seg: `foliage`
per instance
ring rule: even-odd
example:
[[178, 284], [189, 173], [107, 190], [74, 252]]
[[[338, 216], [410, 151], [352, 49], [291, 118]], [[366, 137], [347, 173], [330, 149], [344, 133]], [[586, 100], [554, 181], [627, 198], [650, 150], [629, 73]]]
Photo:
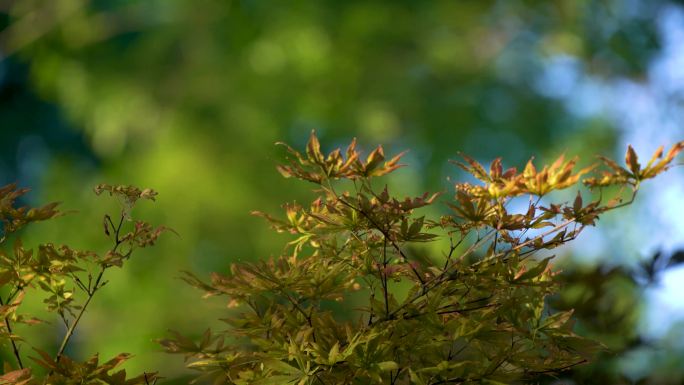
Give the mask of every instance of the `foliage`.
[[[278, 139], [302, 146], [311, 127], [318, 127], [326, 143], [338, 145], [356, 135], [365, 143], [381, 142], [388, 148], [412, 148], [405, 160], [414, 167], [390, 176], [387, 182], [396, 196], [442, 190], [451, 169], [444, 166], [455, 145], [480, 160], [502, 155], [508, 164], [522, 165], [532, 153], [541, 161], [562, 151], [586, 157], [594, 153], [611, 154], [626, 141], [648, 150], [643, 139], [679, 140], [681, 123], [663, 123], [662, 116], [680, 117], [680, 93], [663, 70], [682, 67], [652, 64], [665, 54], [679, 52], [676, 39], [669, 39], [662, 24], [682, 9], [671, 0], [599, 1], [435, 1], [431, 2], [379, 1], [368, 2], [298, 1], [277, 4], [256, 1], [186, 0], [8, 0], [0, 2], [0, 74], [0, 185], [15, 180], [35, 188], [36, 199], [70, 201], [94, 181], [114, 179], [153, 186], [160, 191], [169, 191], [147, 218], [157, 223], [171, 223], [183, 236], [183, 242], [163, 242], [146, 254], [159, 257], [140, 259], [120, 272], [123, 279], [137, 284], [110, 286], [89, 309], [81, 331], [87, 336], [90, 322], [109, 331], [107, 342], [85, 337], [79, 347], [111, 356], [120, 351], [139, 352], [155, 350], [148, 338], [170, 327], [188, 331], [213, 314], [210, 305], [189, 313], [176, 303], [191, 300], [195, 294], [189, 286], [170, 290], [162, 284], [180, 268], [201, 272], [225, 271], [233, 255], [250, 261], [277, 248], [279, 237], [269, 237], [258, 219], [244, 220], [245, 207], [275, 213], [286, 188], [289, 200], [306, 201], [306, 185], [280, 179], [262, 150]], [[72, 216], [42, 225], [41, 236], [100, 251], [98, 240], [72, 230], [78, 221]], [[168, 373], [177, 369], [173, 355], [141, 354], [126, 367], [139, 372], [152, 367]], [[634, 258], [636, 249], [625, 243], [621, 249], [603, 248], [602, 257]], [[637, 118], [639, 138], [624, 124], [651, 104], [659, 110]], [[79, 209], [86, 213], [97, 212], [98, 201], [79, 198]], [[624, 87], [646, 90], [645, 99], [632, 100]], [[622, 224], [650, 229], [651, 221], [620, 220]], [[103, 305], [121, 298], [128, 300], [125, 309]], [[136, 324], [131, 334], [119, 324]]]
[[[64, 353], [80, 321], [96, 292], [108, 283], [104, 278], [106, 270], [114, 266], [121, 267], [126, 260], [130, 258], [135, 249], [153, 245], [161, 233], [168, 229], [164, 227], [153, 228], [148, 222], [136, 220], [131, 224], [130, 210], [140, 198], [154, 200], [156, 192], [150, 189], [141, 190], [131, 186], [113, 186], [101, 184], [94, 189], [98, 195], [105, 191], [120, 200], [122, 207], [120, 214], [114, 221], [108, 213], [103, 218], [104, 233], [112, 242], [112, 247], [102, 255], [89, 251], [76, 250], [66, 245], [57, 246], [49, 243], [39, 245], [36, 252], [25, 248], [20, 238], [16, 236], [12, 250], [0, 249], [0, 283], [4, 292], [0, 297], [0, 315], [4, 320], [0, 333], [0, 341], [5, 345], [10, 345], [15, 361], [13, 365], [5, 361], [0, 384], [26, 385], [49, 384], [98, 384], [121, 385], [152, 384], [157, 380], [157, 373], [147, 373], [128, 379], [125, 370], [113, 371], [131, 356], [125, 353], [120, 354], [108, 361], [101, 363], [97, 354], [84, 362], [74, 361]], [[43, 296], [48, 313], [54, 313], [63, 323], [66, 331], [59, 347], [54, 355], [34, 347], [34, 355], [28, 357], [48, 374], [41, 375], [27, 365], [22, 347], [32, 347], [31, 343], [15, 333], [12, 326], [18, 323], [33, 324], [45, 322], [37, 318], [19, 312], [25, 296]], [[15, 233], [33, 222], [47, 220], [62, 214], [55, 203], [36, 208], [18, 206], [17, 200], [29, 190], [17, 189], [15, 184], [0, 188], [0, 219], [4, 233], [0, 245], [5, 246], [6, 236]]]
[[[596, 166], [574, 171], [577, 159], [565, 160], [563, 156], [539, 170], [531, 159], [521, 173], [514, 168], [504, 170], [500, 157], [492, 161], [489, 171], [469, 156], [456, 164], [476, 178], [480, 183], [456, 183], [454, 200], [446, 202], [452, 213], [433, 220], [414, 211], [434, 203], [439, 193], [401, 199], [391, 196], [387, 187], [377, 190], [373, 185], [374, 179], [397, 170], [402, 154], [386, 160], [381, 146], [362, 159], [353, 141], [344, 153], [339, 149], [325, 155], [313, 132], [303, 154], [287, 145], [288, 163], [277, 167], [282, 175], [314, 183], [317, 197], [310, 205], [285, 204], [285, 220], [259, 212], [253, 214], [264, 217], [276, 231], [294, 235], [282, 255], [264, 262], [232, 264], [230, 274], [213, 273], [208, 284], [188, 271], [182, 279], [206, 292], [206, 296], [226, 295], [229, 308], [238, 308], [222, 319], [231, 329], [221, 332], [206, 331], [198, 343], [177, 333], [160, 342], [168, 352], [185, 355], [189, 367], [203, 372], [199, 379], [211, 379], [217, 384], [389, 384], [506, 383], [530, 380], [541, 375], [554, 374], [586, 362], [603, 346], [573, 333], [572, 310], [553, 312], [545, 305], [547, 297], [559, 291], [559, 280], [549, 261], [554, 257], [530, 258], [541, 251], [553, 249], [577, 237], [586, 226], [593, 226], [601, 214], [632, 203], [641, 182], [665, 171], [684, 146], [684, 142], [677, 143], [663, 159], [661, 149], [642, 170], [632, 147], [628, 148], [625, 168], [606, 158], [601, 158], [607, 171], [582, 181], [599, 195], [587, 204], [579, 190], [573, 202], [545, 203], [549, 193], [573, 187]], [[515, 199], [530, 199], [523, 213], [509, 210]], [[433, 252], [443, 239], [450, 243], [441, 255]], [[603, 196], [612, 191], [612, 200]]]

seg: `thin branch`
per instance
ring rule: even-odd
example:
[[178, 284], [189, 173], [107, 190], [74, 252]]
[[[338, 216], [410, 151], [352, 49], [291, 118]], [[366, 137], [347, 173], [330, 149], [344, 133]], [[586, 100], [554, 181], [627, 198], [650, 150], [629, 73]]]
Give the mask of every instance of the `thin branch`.
[[569, 369], [571, 368], [588, 362], [587, 358], [582, 360], [565, 366], [541, 371], [533, 371], [525, 372], [528, 374], [535, 375], [551, 373], [554, 373]]
[[[9, 317], [5, 317], [4, 320], [5, 325], [10, 336], [10, 339], [14, 355], [21, 370], [22, 369], [24, 368], [16, 341], [12, 338], [11, 337], [12, 333], [13, 333], [10, 322]], [[2, 298], [0, 298], [0, 306], [4, 306], [5, 304], [2, 300]]]
[[446, 270], [448, 267], [452, 262], [452, 258], [453, 254], [455, 251], [462, 243], [465, 239], [468, 233], [466, 233], [466, 235], [461, 234], [461, 238], [455, 245], [453, 242], [453, 237], [449, 235], [450, 245], [450, 249], [445, 261], [445, 266], [444, 264], [443, 270]]
[[69, 328], [69, 323], [63, 312], [60, 312], [59, 314], [64, 324], [67, 329]]
[[104, 266], [101, 270], [96, 280], [93, 288], [85, 302], [79, 312], [74, 321], [68, 329], [64, 337], [56, 355], [55, 362], [59, 362], [64, 352], [69, 341], [74, 333], [75, 329], [89, 304], [97, 290], [101, 287], [99, 284], [106, 269]]
[[[90, 278], [89, 276], [88, 297], [71, 325], [68, 329], [57, 352], [54, 362], [58, 363], [63, 355], [66, 348], [75, 330], [94, 295], [104, 284], [100, 284], [107, 267], [103, 265], [92, 287], [90, 285]], [[122, 211], [119, 223], [115, 231], [115, 244], [111, 251], [114, 254], [118, 248], [123, 242], [120, 238], [120, 233], [125, 216]]]
[[387, 237], [384, 238], [382, 255], [383, 259], [383, 266], [382, 271], [380, 271], [382, 285], [383, 287], [383, 291], [385, 306], [385, 316], [389, 318], [389, 307], [388, 290], [389, 290], [388, 286], [387, 265], [387, 257], [386, 253], [387, 245]]
[[80, 279], [77, 275], [73, 274], [72, 273], [72, 277], [76, 283], [78, 287], [86, 293], [89, 293], [90, 291], [91, 290], [87, 287], [85, 285]]
[[561, 223], [549, 230], [540, 235], [526, 241], [512, 248], [507, 252], [516, 251], [528, 245], [533, 243], [538, 240], [543, 238], [560, 230], [575, 222], [577, 218], [572, 218]]

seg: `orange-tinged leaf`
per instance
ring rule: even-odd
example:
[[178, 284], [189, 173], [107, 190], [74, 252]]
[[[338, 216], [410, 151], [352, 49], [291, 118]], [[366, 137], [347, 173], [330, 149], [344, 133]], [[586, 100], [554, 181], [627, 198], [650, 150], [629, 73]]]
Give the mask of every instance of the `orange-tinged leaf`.
[[31, 368], [25, 368], [23, 369], [15, 370], [4, 374], [4, 375], [0, 376], [0, 383], [5, 384], [15, 384], [19, 380], [25, 379], [31, 376]]
[[660, 145], [653, 155], [647, 164], [645, 168], [645, 169], [649, 169], [653, 164], [656, 160], [661, 158], [664, 150], [664, 146]]
[[346, 155], [348, 159], [354, 157], [354, 158], [358, 157], [358, 154], [356, 150], [356, 148], [357, 140], [355, 136], [350, 143], [346, 150]]
[[573, 209], [575, 212], [579, 212], [582, 209], [583, 205], [582, 197], [580, 192], [578, 190], [575, 200], [574, 199]]
[[366, 160], [365, 167], [366, 171], [371, 171], [381, 163], [384, 159], [384, 152], [382, 147], [379, 146], [369, 154]]
[[[131, 354], [127, 353], [121, 353], [116, 356], [103, 364], [102, 363], [102, 367], [107, 368], [106, 370], [108, 371], [120, 365], [131, 357]], [[93, 359], [95, 363], [97, 363], [98, 357], [96, 354], [92, 359]]]
[[292, 170], [290, 167], [281, 165], [277, 165], [276, 168], [279, 173], [285, 178], [289, 178], [293, 176], [292, 171]]
[[483, 166], [472, 158], [464, 154], [459, 152], [459, 155], [472, 167], [469, 167], [464, 164], [460, 162], [453, 162], [465, 171], [470, 173], [478, 179], [482, 181], [487, 182], [491, 181], [491, 179], [485, 170]]
[[525, 178], [529, 178], [534, 177], [537, 173], [536, 167], [534, 166], [533, 161], [534, 158], [531, 158], [527, 163], [525, 168], [523, 172], [523, 174]]
[[502, 178], [505, 179], [509, 179], [516, 175], [517, 171], [518, 170], [514, 167], [512, 167], [508, 169], [502, 174]]
[[665, 161], [669, 162], [683, 150], [684, 150], [684, 141], [680, 141], [674, 145], [673, 146], [668, 152], [664, 159]]
[[402, 151], [402, 152], [392, 158], [386, 162], [385, 161], [385, 167], [389, 167], [400, 166], [396, 163], [409, 151]]
[[306, 147], [306, 153], [310, 160], [316, 163], [322, 163], [324, 158], [321, 152], [320, 147], [320, 143], [315, 133], [315, 130], [312, 130], [309, 140]]
[[641, 169], [640, 163], [639, 165], [638, 161], [638, 157], [631, 145], [629, 145], [625, 157], [625, 161], [627, 166], [634, 176], [638, 177]]
[[502, 173], [502, 168], [501, 159], [500, 157], [493, 160], [490, 166], [490, 175], [492, 179], [498, 179], [501, 177]]
[[[642, 172], [640, 176], [643, 179], [651, 178], [668, 169], [672, 161], [684, 148], [684, 141], [681, 141], [672, 146], [672, 147], [668, 152], [663, 159], [662, 159], [656, 164], [646, 168]], [[659, 148], [654, 155], [648, 165], [650, 165], [657, 159], [662, 152], [662, 148]]]
[[353, 138], [346, 150], [346, 159], [340, 167], [340, 172], [345, 176], [350, 176], [354, 174], [350, 169], [358, 160], [359, 154], [356, 150], [356, 138]]
[[550, 167], [551, 171], [552, 170], [560, 168], [563, 163], [565, 158], [564, 154], [561, 154], [554, 162]]
[[598, 156], [598, 158], [602, 160], [606, 166], [610, 167], [611, 168], [618, 173], [626, 171], [626, 170], [621, 167], [614, 161], [613, 160], [603, 156]]

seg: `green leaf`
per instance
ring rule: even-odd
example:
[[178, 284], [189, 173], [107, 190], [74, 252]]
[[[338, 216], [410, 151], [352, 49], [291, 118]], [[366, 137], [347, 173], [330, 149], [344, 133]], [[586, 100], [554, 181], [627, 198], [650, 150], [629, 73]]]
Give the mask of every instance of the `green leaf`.
[[418, 385], [426, 385], [426, 384], [410, 367], [409, 370], [409, 376], [412, 383]]
[[535, 266], [522, 274], [513, 281], [516, 282], [520, 282], [529, 280], [536, 277], [540, 275], [545, 271], [547, 267], [549, 262], [555, 256], [551, 256], [546, 258], [541, 261]]
[[337, 360], [339, 353], [339, 344], [340, 343], [336, 342], [335, 343], [328, 354], [328, 362], [331, 366], [332, 365], [337, 362]]
[[220, 364], [225, 362], [224, 360], [210, 359], [203, 359], [205, 360], [200, 360], [194, 361], [188, 364], [187, 365], [188, 368], [195, 368], [214, 367], [219, 366]]
[[261, 361], [265, 367], [271, 370], [282, 373], [286, 373], [292, 375], [298, 375], [302, 374], [301, 370], [286, 363], [280, 360], [270, 358], [266, 358]]
[[392, 361], [385, 361], [377, 364], [379, 368], [383, 371], [387, 371], [394, 370], [398, 369], [398, 365], [396, 362]]

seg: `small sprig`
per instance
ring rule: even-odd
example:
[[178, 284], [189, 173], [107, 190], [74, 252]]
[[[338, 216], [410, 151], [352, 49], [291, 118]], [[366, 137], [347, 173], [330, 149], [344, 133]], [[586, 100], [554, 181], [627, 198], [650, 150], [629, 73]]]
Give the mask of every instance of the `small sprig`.
[[405, 153], [401, 153], [386, 161], [382, 146], [378, 146], [367, 156], [365, 161], [361, 160], [361, 156], [356, 147], [356, 138], [351, 142], [343, 155], [339, 148], [326, 155], [321, 152], [320, 143], [314, 131], [312, 131], [304, 155], [281, 141], [276, 144], [285, 146], [288, 152], [293, 158], [288, 158], [288, 164], [277, 166], [278, 171], [286, 178], [293, 177], [319, 184], [326, 180], [343, 178], [350, 179], [358, 179], [385, 175], [403, 166], [399, 161]]
[[651, 157], [651, 158], [643, 169], [641, 165], [638, 161], [638, 156], [630, 144], [625, 155], [625, 167], [621, 167], [614, 161], [605, 157], [600, 156], [600, 158], [609, 171], [603, 171], [600, 178], [595, 177], [585, 180], [584, 183], [591, 188], [602, 187], [613, 185], [629, 185], [635, 187], [642, 181], [652, 178], [672, 167], [672, 162], [677, 155], [684, 149], [684, 141], [680, 141], [671, 147], [667, 154], [663, 157], [664, 146], [660, 146]]
[[[94, 190], [96, 195], [100, 195], [104, 191], [108, 191], [110, 195], [123, 198], [127, 203], [121, 211], [119, 219], [116, 226], [108, 214], [104, 216], [104, 234], [113, 239], [113, 246], [102, 258], [95, 256], [95, 260], [100, 267], [100, 270], [93, 282], [91, 274], [88, 278], [87, 287], [80, 278], [77, 282], [87, 295], [85, 302], [79, 307], [79, 311], [71, 322], [56, 354], [55, 363], [59, 363], [73, 334], [95, 293], [108, 282], [102, 279], [107, 269], [113, 266], [122, 267], [124, 261], [130, 257], [135, 247], [145, 247], [153, 244], [162, 232], [169, 229], [163, 226], [154, 229], [148, 223], [136, 220], [133, 231], [123, 234], [124, 219], [130, 219], [130, 211], [139, 199], [155, 200], [156, 192], [151, 189], [142, 189], [132, 186], [114, 186], [100, 183]], [[121, 245], [128, 245], [128, 250], [122, 255], [119, 251]]]
[[[36, 252], [25, 249], [20, 239], [16, 238], [11, 254], [0, 249], [0, 285], [9, 287], [9, 294], [0, 298], [0, 315], [4, 320], [4, 328], [0, 328], [0, 339], [9, 340], [19, 369], [14, 369], [6, 362], [0, 380], [0, 384], [15, 385], [36, 385], [76, 383], [93, 383], [115, 385], [148, 385], [156, 382], [158, 376], [154, 373], [145, 373], [140, 376], [128, 379], [124, 370], [111, 372], [130, 357], [125, 353], [99, 365], [97, 355], [83, 363], [71, 360], [64, 353], [95, 294], [108, 282], [103, 279], [106, 270], [113, 266], [121, 266], [124, 260], [129, 258], [135, 248], [153, 245], [162, 232], [169, 229], [163, 226], [155, 228], [145, 222], [136, 220], [131, 231], [124, 233], [133, 206], [140, 198], [153, 200], [157, 193], [150, 189], [142, 190], [132, 186], [112, 186], [103, 184], [95, 188], [97, 194], [107, 191], [125, 203], [116, 222], [107, 214], [104, 218], [104, 232], [113, 242], [112, 246], [102, 257], [95, 252], [77, 250], [65, 245], [56, 245], [49, 243], [39, 245]], [[38, 350], [39, 358], [30, 357], [35, 363], [50, 371], [44, 377], [35, 376], [32, 368], [25, 366], [20, 349], [24, 339], [13, 333], [13, 323], [35, 324], [42, 321], [34, 317], [29, 317], [19, 314], [18, 310], [27, 294], [27, 289], [38, 289], [46, 295], [44, 301], [48, 312], [56, 313], [67, 329], [56, 353], [52, 356], [46, 352]], [[16, 198], [27, 192], [11, 185], [0, 189], [0, 220], [7, 224], [5, 228], [13, 232], [35, 221], [48, 219], [61, 214], [55, 209], [56, 204], [47, 205], [37, 209], [14, 207]], [[90, 271], [93, 266], [100, 269], [96, 276]], [[78, 289], [86, 296], [84, 300], [79, 300]], [[121, 246], [127, 246], [124, 252], [120, 254]]]

